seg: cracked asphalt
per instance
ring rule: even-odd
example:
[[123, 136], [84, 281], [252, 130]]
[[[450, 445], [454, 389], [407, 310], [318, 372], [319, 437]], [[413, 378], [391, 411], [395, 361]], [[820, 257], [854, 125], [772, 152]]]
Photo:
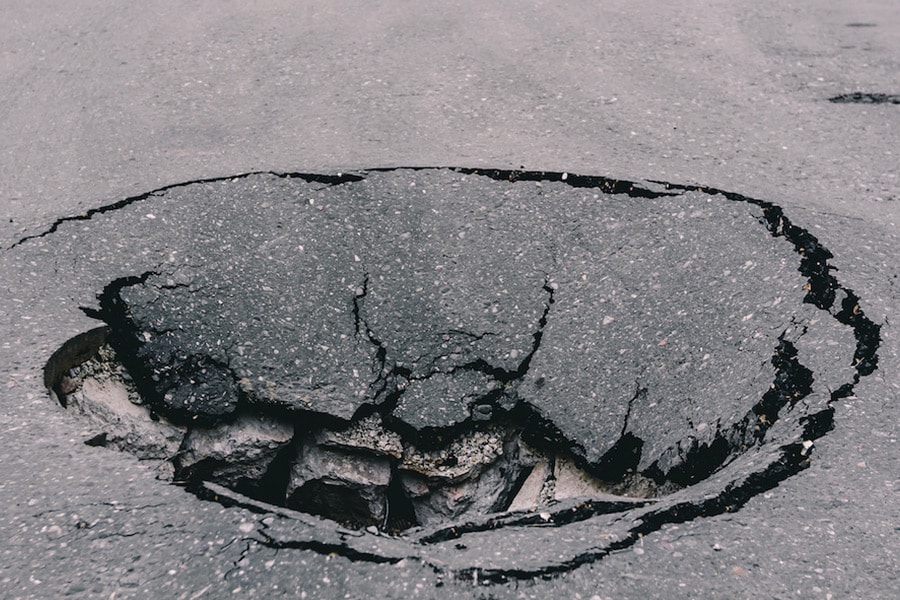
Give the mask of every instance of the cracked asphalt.
[[[218, 597], [226, 595], [348, 597], [728, 597], [890, 598], [897, 583], [900, 511], [898, 492], [898, 342], [892, 326], [897, 319], [900, 113], [895, 103], [834, 103], [828, 99], [857, 92], [895, 97], [900, 90], [900, 16], [890, 2], [827, 3], [679, 3], [537, 6], [450, 4], [435, 10], [392, 3], [298, 9], [290, 3], [202, 3], [189, 8], [165, 1], [139, 8], [81, 2], [0, 4], [3, 60], [0, 64], [0, 183], [3, 298], [0, 346], [2, 555], [0, 594], [6, 597]], [[165, 203], [169, 186], [254, 172], [348, 173], [371, 167], [448, 165], [575, 173], [720, 189], [774, 204], [832, 253], [831, 271], [880, 331], [877, 368], [854, 385], [853, 394], [833, 401], [833, 430], [816, 438], [806, 467], [730, 510], [675, 518], [603, 551], [602, 535], [618, 535], [615, 526], [566, 530], [565, 536], [585, 537], [599, 559], [548, 577], [479, 578], [477, 567], [458, 578], [423, 559], [357, 541], [356, 552], [335, 553], [334, 541], [287, 530], [314, 526], [204, 500], [156, 478], [153, 467], [122, 453], [85, 446], [86, 428], [49, 399], [40, 368], [60, 344], [97, 324], [80, 310], [89, 289], [99, 293], [113, 278], [140, 275], [148, 264], [169, 261], [146, 241], [168, 229], [186, 236], [218, 215], [199, 211], [202, 202], [173, 205], [173, 222], [139, 208], [138, 198]], [[800, 361], [814, 369], [842, 357], [823, 335], [802, 342]], [[625, 400], [629, 422], [645, 422], [632, 384]], [[539, 320], [546, 300], [540, 268], [533, 308]], [[528, 550], [529, 537], [508, 536], [506, 553]], [[815, 382], [833, 392], [846, 378]], [[375, 333], [379, 315], [371, 313], [364, 324]], [[250, 205], [248, 215], [273, 208]], [[364, 285], [362, 270], [351, 285]]]

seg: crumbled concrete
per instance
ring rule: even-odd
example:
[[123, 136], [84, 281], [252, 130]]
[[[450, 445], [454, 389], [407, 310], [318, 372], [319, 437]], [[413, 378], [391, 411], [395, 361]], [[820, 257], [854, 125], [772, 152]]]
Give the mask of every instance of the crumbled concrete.
[[338, 520], [367, 525], [382, 523], [386, 513], [386, 492], [391, 476], [391, 464], [389, 459], [364, 453], [353, 453], [320, 447], [311, 440], [305, 440], [291, 468], [287, 492], [287, 505], [316, 514], [326, 514]]
[[264, 415], [241, 414], [233, 423], [222, 423], [210, 428], [198, 428], [191, 430], [185, 438], [176, 461], [177, 471], [180, 477], [188, 478], [202, 471], [203, 476], [223, 485], [234, 487], [247, 482], [256, 482], [262, 478], [280, 450], [291, 441], [295, 431], [292, 425]]
[[557, 458], [554, 467], [555, 486], [554, 491], [554, 498], [558, 500], [580, 497], [589, 497], [608, 492], [608, 488], [602, 481], [577, 467], [573, 461], [565, 458]]
[[377, 412], [353, 423], [343, 430], [335, 430], [323, 428], [316, 432], [315, 437], [316, 443], [322, 446], [337, 449], [358, 450], [371, 452], [378, 455], [388, 456], [399, 459], [403, 452], [402, 440], [399, 434], [385, 429], [381, 417]]
[[509, 511], [515, 511], [530, 510], [539, 506], [542, 504], [542, 492], [548, 479], [552, 473], [548, 460], [541, 460], [534, 466], [508, 508]]
[[504, 430], [495, 426], [466, 433], [454, 439], [445, 447], [433, 450], [423, 451], [411, 445], [406, 447], [400, 469], [417, 474], [429, 479], [455, 483], [476, 475], [498, 459], [504, 453]]
[[148, 407], [141, 404], [141, 400], [130, 377], [116, 361], [115, 352], [108, 346], [103, 346], [95, 357], [68, 371], [61, 381], [57, 389], [62, 394], [61, 401], [70, 409], [85, 417], [94, 435], [89, 440], [94, 445], [105, 445], [128, 451], [143, 459], [168, 460], [176, 455], [186, 432], [186, 428], [172, 423], [165, 418], [153, 416]]
[[515, 486], [532, 459], [530, 454], [520, 458], [518, 439], [497, 425], [483, 430], [476, 430], [455, 439], [445, 447], [429, 451], [421, 451], [410, 445], [399, 467], [402, 487], [411, 501], [416, 518], [420, 525], [428, 526], [478, 515], [482, 515], [504, 509]]
[[403, 480], [404, 489], [409, 494], [416, 518], [420, 525], [428, 527], [469, 517], [484, 515], [500, 510], [501, 505], [505, 503], [508, 495], [519, 471], [519, 466], [509, 457], [505, 456], [486, 467], [476, 476], [472, 476], [454, 483], [430, 483], [422, 477], [410, 474], [406, 475]]

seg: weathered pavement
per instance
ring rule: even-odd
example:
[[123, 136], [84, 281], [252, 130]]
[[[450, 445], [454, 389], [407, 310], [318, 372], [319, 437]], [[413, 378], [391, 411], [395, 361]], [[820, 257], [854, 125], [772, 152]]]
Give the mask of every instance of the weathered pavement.
[[[744, 12], [720, 4], [687, 25], [660, 13], [635, 17], [629, 9], [525, 14], [497, 9], [502, 17], [474, 21], [460, 14], [438, 22], [388, 6], [357, 22], [340, 15], [307, 14], [292, 22], [275, 6], [267, 13], [162, 20], [135, 36], [125, 34], [148, 16], [67, 9], [55, 31], [40, 31], [37, 17], [5, 9], [12, 49], [6, 55], [3, 196], [11, 218], [3, 220], [6, 333], [3, 340], [4, 428], [5, 569], [0, 578], [6, 596], [126, 595], [215, 596], [231, 591], [334, 597], [437, 595], [724, 596], [888, 597], [897, 565], [896, 345], [891, 330], [896, 301], [896, 105], [827, 103], [827, 98], [856, 90], [897, 93], [896, 14], [874, 2], [853, 14], [780, 7]], [[479, 591], [473, 584], [478, 568], [530, 549], [527, 538], [506, 543], [497, 558], [474, 558], [461, 579], [399, 549], [363, 547], [333, 558], [335, 540], [287, 532], [268, 545], [257, 542], [260, 516], [202, 501], [153, 478], [153, 473], [125, 455], [83, 445], [81, 424], [55, 406], [42, 390], [41, 367], [56, 347], [97, 324], [79, 310], [115, 278], [137, 276], [166, 264], [193, 265], [198, 278], [218, 271], [201, 262], [223, 258], [202, 252], [204, 238], [247, 245], [240, 267], [269, 276], [265, 249], [240, 235], [257, 220], [278, 255], [274, 205], [242, 206], [236, 197], [223, 210], [172, 190], [135, 200], [142, 193], [174, 183], [269, 169], [337, 172], [381, 163], [548, 168], [567, 171], [710, 185], [774, 202], [829, 249], [839, 282], [859, 295], [861, 311], [881, 326], [878, 369], [834, 405], [834, 430], [816, 439], [809, 467], [731, 513], [664, 524], [606, 557], [600, 540], [616, 529], [573, 529], [601, 558], [548, 580], [525, 578]], [[532, 298], [520, 324], [510, 323], [528, 352], [554, 282], [558, 290], [592, 284], [558, 266], [552, 283], [541, 238], [525, 236], [536, 257], [514, 271]], [[407, 321], [390, 317], [421, 304], [396, 305], [408, 296], [381, 296], [372, 273], [386, 263], [370, 243], [369, 253], [336, 262], [355, 271], [345, 278], [351, 317], [356, 290], [363, 286], [366, 303], [357, 304], [369, 330]], [[727, 263], [760, 252], [763, 269], [782, 252], [795, 263], [799, 254], [757, 224], [759, 240], [709, 257]], [[554, 292], [553, 316], [543, 325], [545, 349], [584, 320]], [[733, 315], [699, 305], [710, 334], [732, 327], [754, 329], [740, 301]], [[658, 333], [628, 320], [636, 306], [623, 301], [609, 323], [631, 339]], [[624, 404], [629, 423], [654, 427], [635, 398], [634, 373], [620, 371], [630, 393]], [[536, 354], [528, 373], [565, 372], [558, 351]], [[648, 237], [664, 216], [649, 203], [633, 226]], [[577, 437], [598, 432], [590, 417], [563, 411]], [[810, 343], [807, 363], [832, 360], [827, 337]], [[433, 224], [453, 234], [466, 217], [455, 213]], [[84, 221], [55, 221], [130, 198]], [[586, 384], [578, 370], [542, 386]], [[501, 265], [515, 255], [505, 242], [489, 257]], [[596, 266], [588, 244], [569, 263]], [[704, 243], [732, 240], [720, 230], [697, 238]], [[649, 239], [636, 243], [636, 257], [658, 250]], [[676, 286], [680, 278], [665, 272], [651, 285]], [[534, 49], [514, 59], [505, 54], [534, 39]], [[179, 236], [195, 256], [171, 256]], [[774, 281], [798, 292], [804, 277], [791, 266], [796, 281]], [[682, 276], [692, 282], [715, 273], [698, 267]], [[234, 188], [274, 178], [262, 174], [231, 183]], [[663, 331], [654, 348], [679, 350]], [[167, 45], [181, 36], [206, 44]], [[726, 389], [740, 381], [722, 374]], [[836, 373], [829, 391], [847, 379]], [[166, 212], [143, 208], [171, 203]], [[563, 337], [560, 350], [578, 344]]]

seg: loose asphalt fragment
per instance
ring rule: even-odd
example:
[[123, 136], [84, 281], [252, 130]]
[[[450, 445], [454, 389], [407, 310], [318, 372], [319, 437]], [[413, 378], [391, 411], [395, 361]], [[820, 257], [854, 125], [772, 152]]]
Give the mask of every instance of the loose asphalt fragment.
[[[73, 338], [46, 362], [45, 383], [59, 401], [91, 425], [90, 444], [110, 446], [168, 464], [171, 476], [201, 496], [267, 513], [256, 542], [276, 548], [304, 548], [371, 562], [416, 560], [458, 577], [498, 581], [563, 572], [622, 548], [666, 524], [730, 511], [809, 465], [815, 441], [833, 428], [833, 403], [853, 394], [853, 386], [877, 368], [880, 327], [867, 318], [855, 293], [835, 279], [828, 252], [811, 233], [793, 224], [778, 205], [722, 191], [660, 182], [637, 183], [564, 173], [461, 169], [383, 169], [336, 176], [259, 173], [171, 186], [60, 221], [15, 246], [44, 237], [59, 257], [76, 244], [88, 253], [64, 280], [77, 282], [76, 303], [105, 324]], [[121, 223], [142, 221], [143, 239], [122, 239]], [[110, 250], [124, 245], [132, 250], [126, 260]], [[111, 276], [98, 281], [95, 266]]]

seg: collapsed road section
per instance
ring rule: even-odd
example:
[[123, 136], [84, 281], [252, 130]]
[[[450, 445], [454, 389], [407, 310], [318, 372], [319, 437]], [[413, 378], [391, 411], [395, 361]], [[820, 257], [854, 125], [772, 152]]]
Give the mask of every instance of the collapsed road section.
[[[499, 579], [565, 570], [624, 546], [664, 523], [730, 510], [807, 465], [814, 440], [832, 428], [832, 405], [877, 367], [878, 326], [867, 319], [855, 294], [839, 285], [828, 262], [832, 255], [772, 204], [724, 192], [655, 182], [642, 184], [566, 174], [460, 169], [390, 169], [335, 176], [257, 174], [172, 187], [115, 207], [142, 217], [147, 237], [133, 248], [147, 267], [110, 281], [87, 312], [105, 324], [68, 342], [47, 363], [44, 381], [61, 403], [96, 429], [86, 443], [114, 447], [169, 466], [169, 477], [204, 495], [270, 513], [258, 542], [282, 548], [319, 548], [354, 558], [390, 562], [412, 557], [460, 575]], [[564, 537], [547, 533], [572, 525], [578, 532]]]

